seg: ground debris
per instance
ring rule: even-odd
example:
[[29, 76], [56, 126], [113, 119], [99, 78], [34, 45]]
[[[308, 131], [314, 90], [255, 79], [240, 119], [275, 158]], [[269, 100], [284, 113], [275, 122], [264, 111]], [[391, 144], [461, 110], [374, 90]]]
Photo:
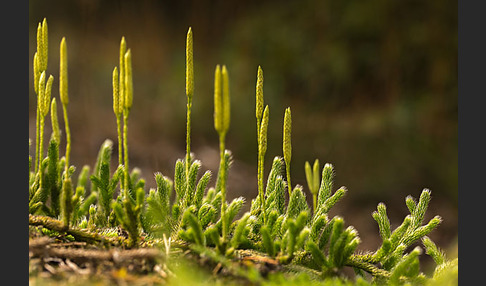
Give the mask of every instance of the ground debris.
[[123, 249], [118, 247], [113, 247], [109, 249], [99, 247], [82, 242], [58, 242], [53, 238], [45, 237], [29, 238], [29, 274], [33, 283], [39, 279], [45, 279], [63, 281], [68, 281], [72, 279], [75, 284], [83, 285], [82, 281], [100, 282], [119, 285], [131, 284], [144, 285], [157, 285], [164, 284], [167, 277], [164, 252], [156, 248]]

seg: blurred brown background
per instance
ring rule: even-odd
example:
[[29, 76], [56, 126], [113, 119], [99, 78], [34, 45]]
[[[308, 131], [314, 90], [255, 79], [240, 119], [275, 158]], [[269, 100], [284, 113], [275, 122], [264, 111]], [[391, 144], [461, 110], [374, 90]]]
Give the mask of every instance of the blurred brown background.
[[[132, 52], [134, 84], [134, 102], [129, 122], [130, 165], [141, 169], [148, 187], [155, 187], [153, 173], [158, 171], [173, 178], [175, 160], [185, 155], [185, 39], [188, 27], [192, 27], [194, 35], [195, 91], [193, 106], [192, 149], [203, 164], [203, 169], [218, 170], [218, 139], [213, 127], [213, 77], [215, 64], [225, 64], [229, 70], [231, 95], [231, 126], [227, 138], [227, 148], [232, 150], [235, 161], [229, 176], [229, 197], [243, 196], [247, 198], [247, 207], [256, 194], [256, 149], [255, 89], [257, 66], [261, 65], [264, 71], [264, 97], [270, 108], [269, 145], [266, 157], [266, 174], [274, 156], [281, 155], [283, 114], [286, 107], [292, 108], [292, 183], [305, 186], [304, 163], [318, 158], [322, 164], [330, 162], [336, 169], [335, 187], [346, 186], [350, 192], [330, 213], [343, 215], [347, 224], [355, 225], [362, 238], [361, 249], [375, 249], [379, 243], [378, 229], [370, 214], [380, 201], [386, 202], [393, 229], [407, 213], [405, 198], [409, 194], [418, 198], [423, 188], [431, 188], [433, 197], [426, 220], [437, 214], [444, 218], [442, 225], [430, 235], [444, 249], [453, 245], [457, 236], [458, 169], [457, 140], [457, 1], [445, 0], [417, 1], [222, 1], [103, 1], [89, 0], [49, 1], [29, 1], [29, 75], [31, 75], [37, 25], [46, 16], [49, 29], [49, 53], [48, 72], [56, 77], [52, 95], [58, 97], [59, 44], [63, 36], [67, 38], [69, 65], [69, 114], [72, 136], [72, 163], [80, 169], [83, 164], [93, 165], [100, 145], [107, 137], [114, 141], [114, 165], [117, 159], [116, 123], [112, 110], [111, 73], [118, 62], [120, 38], [124, 35]], [[29, 94], [30, 138], [35, 139], [35, 97], [31, 76]]]

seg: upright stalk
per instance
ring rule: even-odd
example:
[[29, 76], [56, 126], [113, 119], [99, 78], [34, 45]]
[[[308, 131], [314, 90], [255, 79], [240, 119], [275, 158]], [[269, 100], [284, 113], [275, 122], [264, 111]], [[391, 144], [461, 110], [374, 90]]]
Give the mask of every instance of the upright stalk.
[[37, 51], [34, 55], [33, 65], [34, 75], [34, 89], [37, 95], [36, 121], [36, 144], [34, 169], [34, 173], [37, 173], [38, 169], [39, 161], [40, 154], [39, 156], [40, 125], [40, 106], [39, 102], [40, 98], [39, 91], [39, 76], [40, 78], [39, 63], [38, 55]]
[[66, 140], [65, 166], [63, 184], [62, 183], [61, 206], [62, 218], [65, 226], [69, 227], [71, 216], [73, 209], [73, 201], [72, 203], [73, 189], [71, 179], [68, 172], [71, 146], [71, 138], [67, 110], [67, 106], [69, 102], [68, 91], [68, 68], [67, 47], [65, 38], [63, 37], [60, 44], [60, 77], [59, 90], [63, 111], [63, 116], [65, 124]]
[[226, 172], [227, 168], [225, 168], [225, 137], [229, 128], [230, 120], [230, 109], [229, 86], [229, 79], [227, 70], [224, 64], [221, 70], [218, 64], [215, 71], [214, 112], [214, 122], [215, 128], [219, 135], [220, 157], [219, 178], [221, 178], [221, 187], [222, 203], [221, 207], [222, 229], [223, 241], [226, 241], [228, 228], [228, 222], [226, 216], [226, 210], [227, 206], [226, 201], [226, 180], [227, 176]]
[[[119, 57], [119, 104], [118, 102], [119, 107], [117, 119], [117, 124], [119, 135], [119, 140], [118, 144], [119, 148], [119, 165], [123, 165], [124, 160], [123, 158], [124, 148], [122, 136], [122, 132], [123, 126], [122, 128], [121, 122], [123, 118], [123, 114], [125, 106], [125, 62], [124, 58], [126, 51], [126, 42], [125, 37], [122, 37], [120, 44]], [[121, 186], [124, 186], [124, 180], [121, 184]]]
[[283, 152], [284, 158], [286, 165], [286, 172], [288, 188], [289, 196], [290, 197], [292, 189], [291, 184], [290, 170], [291, 154], [291, 111], [289, 106], [285, 111], [284, 119], [283, 134]]
[[194, 82], [193, 59], [193, 42], [192, 29], [190, 26], [186, 38], [186, 90], [187, 104], [186, 137], [186, 162], [185, 166], [186, 178], [186, 187], [188, 188], [187, 181], [189, 177], [189, 172], [191, 160], [190, 155], [191, 150], [190, 149], [191, 137], [190, 139], [191, 125], [191, 118], [192, 100], [194, 92]]
[[41, 141], [43, 141], [41, 133], [41, 128], [43, 134], [43, 123], [41, 119], [42, 115], [41, 107], [40, 106], [42, 101], [39, 89], [40, 79], [41, 73], [46, 71], [47, 67], [48, 55], [48, 31], [47, 22], [45, 18], [42, 23], [38, 23], [36, 39], [37, 49], [36, 54], [35, 52], [33, 61], [34, 81], [34, 89], [37, 95], [38, 101], [37, 107], [36, 122], [36, 151], [34, 169], [35, 173], [40, 172], [40, 167], [42, 163], [42, 156]]
[[40, 121], [39, 126], [40, 124], [39, 143], [39, 162], [38, 171], [40, 172], [39, 181], [39, 189], [42, 189], [43, 176], [42, 173], [42, 162], [43, 146], [44, 144], [43, 139], [45, 120], [45, 118], [49, 112], [50, 106], [51, 92], [53, 80], [52, 74], [49, 78], [46, 83], [45, 76], [46, 78], [45, 72], [42, 72], [39, 82], [39, 97], [38, 104], [40, 108]]
[[[260, 65], [257, 72], [256, 95], [256, 109], [257, 131], [258, 155], [258, 166], [257, 175], [258, 191], [260, 203], [260, 211], [264, 214], [264, 188], [263, 184], [264, 176], [264, 153], [261, 147], [262, 143], [262, 136], [261, 132], [262, 126], [262, 120], [264, 117], [264, 110], [263, 87], [263, 71]], [[266, 142], [266, 133], [265, 135], [265, 144]], [[267, 121], [268, 124], [268, 118]]]
[[124, 111], [123, 118], [123, 144], [124, 156], [123, 154], [124, 160], [124, 188], [126, 196], [128, 194], [129, 184], [129, 174], [128, 149], [127, 138], [128, 130], [127, 126], [128, 118], [128, 114]]
[[117, 132], [118, 136], [118, 160], [119, 158], [118, 163], [119, 165], [123, 165], [123, 159], [122, 152], [123, 148], [122, 133], [122, 127], [121, 116], [116, 116]]
[[38, 107], [37, 106], [36, 119], [36, 145], [35, 158], [34, 169], [34, 173], [37, 173], [39, 164], [39, 150], [40, 132], [40, 111]]
[[66, 140], [66, 150], [65, 157], [66, 161], [65, 168], [65, 175], [67, 176], [69, 165], [70, 154], [71, 146], [71, 137], [68, 118], [67, 110], [67, 106], [69, 101], [68, 92], [68, 74], [67, 69], [68, 71], [67, 60], [67, 47], [65, 38], [63, 37], [61, 41], [60, 48], [60, 74], [59, 91], [62, 105], [63, 109], [63, 116], [65, 124]]
[[123, 122], [123, 140], [124, 152], [125, 172], [124, 176], [125, 188], [126, 195], [128, 195], [129, 187], [129, 171], [128, 148], [128, 139], [127, 141], [128, 133], [128, 117], [132, 106], [133, 98], [133, 87], [132, 74], [131, 55], [131, 51], [132, 50], [128, 49], [124, 56], [124, 66], [125, 70], [124, 83], [125, 98], [124, 99]]
[[122, 142], [122, 132], [121, 119], [123, 111], [123, 108], [120, 101], [120, 94], [119, 75], [117, 67], [115, 67], [113, 71], [112, 77], [113, 97], [113, 109], [116, 119], [117, 129], [118, 141], [119, 165], [123, 165], [123, 157], [121, 153], [122, 147], [123, 149]]
[[221, 206], [222, 233], [223, 242], [224, 241], [226, 241], [228, 228], [228, 222], [226, 218], [226, 211], [227, 207], [226, 198], [226, 177], [227, 179], [226, 169], [224, 166], [225, 139], [225, 134], [220, 134], [219, 138], [220, 144], [220, 167], [219, 167], [221, 179], [221, 197], [222, 201]]
[[266, 223], [266, 215], [264, 207], [265, 198], [264, 200], [264, 188], [263, 184], [264, 178], [264, 158], [267, 148], [267, 135], [269, 115], [269, 109], [268, 105], [264, 109], [259, 136], [260, 134], [259, 143], [259, 169], [258, 176], [259, 186], [260, 206], [262, 214], [264, 219], [264, 223]]

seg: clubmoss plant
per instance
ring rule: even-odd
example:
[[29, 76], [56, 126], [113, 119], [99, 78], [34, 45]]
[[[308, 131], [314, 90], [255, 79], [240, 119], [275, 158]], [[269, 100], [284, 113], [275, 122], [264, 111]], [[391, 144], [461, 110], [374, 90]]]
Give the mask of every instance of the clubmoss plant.
[[97, 202], [98, 196], [96, 192], [87, 193], [88, 188], [90, 167], [88, 165], [84, 165], [78, 177], [74, 196], [72, 200], [73, 204], [73, 208], [72, 219], [71, 218], [72, 225], [80, 225], [82, 221], [87, 221], [85, 217], [88, 217], [89, 208]]
[[94, 169], [94, 173], [90, 178], [93, 185], [92, 194], [96, 194], [98, 200], [96, 218], [96, 224], [103, 227], [109, 226], [109, 218], [111, 215], [111, 206], [116, 188], [123, 175], [124, 170], [123, 165], [119, 165], [113, 175], [110, 175], [110, 165], [113, 141], [107, 139], [102, 145], [99, 152], [97, 163]]
[[66, 141], [65, 166], [63, 184], [62, 183], [61, 201], [63, 221], [65, 225], [69, 227], [72, 211], [73, 213], [73, 188], [71, 178], [68, 171], [69, 168], [71, 144], [71, 136], [68, 119], [67, 106], [69, 102], [68, 89], [68, 67], [67, 46], [65, 38], [63, 37], [60, 44], [60, 75], [59, 92], [63, 110], [64, 121], [65, 125]]
[[[51, 74], [46, 84], [46, 75], [45, 71], [41, 73], [39, 80], [39, 85], [38, 89], [39, 91], [38, 102], [40, 118], [40, 122], [39, 145], [39, 153], [43, 155], [44, 135], [44, 130], [45, 118], [49, 112], [50, 108], [51, 91], [52, 89], [53, 77]], [[42, 163], [39, 159], [39, 165], [38, 170], [42, 171]], [[39, 185], [42, 189], [42, 174], [41, 173]]]
[[[424, 225], [425, 213], [431, 198], [431, 191], [423, 189], [418, 201], [409, 195], [404, 201], [410, 213], [399, 226], [392, 230], [385, 203], [379, 203], [371, 216], [377, 223], [382, 243], [375, 252], [356, 252], [361, 240], [356, 227], [347, 224], [341, 215], [331, 217], [330, 211], [348, 192], [346, 187], [334, 188], [334, 166], [326, 162], [321, 171], [318, 159], [312, 166], [307, 161], [304, 166], [309, 192], [312, 196], [312, 211], [307, 202], [305, 188], [300, 185], [291, 186], [291, 111], [289, 106], [285, 111], [283, 129], [283, 154], [274, 158], [264, 186], [264, 159], [267, 148], [267, 136], [269, 117], [269, 105], [263, 106], [263, 70], [258, 66], [256, 89], [256, 110], [258, 153], [257, 180], [258, 196], [251, 201], [250, 210], [238, 216], [245, 202], [243, 196], [227, 202], [227, 179], [232, 161], [232, 152], [226, 148], [225, 140], [230, 126], [230, 107], [229, 78], [226, 66], [216, 65], [214, 84], [214, 125], [219, 137], [220, 164], [215, 184], [210, 186], [212, 171], [206, 171], [199, 177], [202, 165], [190, 151], [191, 113], [194, 85], [192, 28], [188, 30], [186, 41], [186, 94], [187, 100], [186, 153], [184, 158], [175, 161], [173, 179], [159, 172], [154, 173], [156, 188], [145, 192], [145, 181], [136, 167], [129, 173], [129, 160], [127, 136], [129, 115], [133, 102], [133, 89], [131, 53], [123, 36], [120, 43], [119, 65], [112, 72], [113, 110], [116, 119], [118, 140], [118, 165], [114, 172], [110, 170], [114, 142], [107, 138], [101, 146], [94, 167], [83, 166], [76, 180], [72, 179], [77, 168], [69, 163], [70, 136], [67, 112], [68, 97], [67, 86], [67, 50], [65, 37], [61, 40], [60, 92], [67, 145], [65, 157], [59, 155], [60, 137], [56, 98], [51, 99], [52, 75], [46, 82], [47, 44], [47, 24], [45, 20], [37, 29], [37, 50], [34, 56], [34, 79], [37, 98], [36, 145], [34, 168], [32, 172], [32, 157], [29, 155], [29, 225], [44, 227], [49, 235], [70, 235], [75, 240], [126, 247], [143, 247], [148, 244], [163, 246], [167, 255], [174, 248], [203, 257], [229, 272], [256, 284], [265, 282], [265, 278], [249, 261], [262, 260], [287, 274], [294, 272], [311, 274], [313, 278], [330, 282], [345, 281], [343, 269], [349, 267], [355, 271], [357, 285], [424, 285], [457, 279], [458, 259], [450, 261], [427, 235], [441, 223], [441, 216], [436, 216]], [[432, 257], [437, 265], [431, 278], [420, 271], [419, 258], [423, 251]], [[50, 110], [52, 131], [46, 158], [42, 150], [45, 119]], [[288, 190], [289, 200], [285, 199]]]
[[41, 118], [42, 116], [40, 107], [42, 100], [39, 89], [40, 78], [41, 74], [47, 70], [48, 54], [48, 32], [47, 21], [45, 17], [43, 22], [38, 24], [37, 31], [37, 50], [35, 54], [33, 59], [34, 61], [33, 65], [34, 77], [34, 89], [37, 95], [38, 99], [37, 107], [36, 126], [36, 147], [35, 168], [34, 172], [37, 173], [40, 163], [42, 153], [40, 149], [41, 146], [40, 141], [42, 137], [40, 133], [41, 127]]
[[60, 167], [61, 163], [59, 159], [59, 151], [60, 133], [58, 124], [57, 119], [57, 110], [56, 101], [53, 97], [51, 104], [51, 116], [52, 132], [50, 142], [49, 140], [48, 153], [47, 173], [45, 176], [44, 185], [50, 195], [50, 199], [51, 207], [50, 212], [55, 216], [59, 215], [60, 211], [60, 198], [61, 176], [60, 171], [62, 170]]
[[[46, 73], [48, 53], [48, 43], [47, 22], [44, 18], [43, 24], [39, 23], [37, 33], [37, 50], [34, 56], [34, 79], [38, 101], [37, 110], [38, 119], [36, 131], [37, 142], [36, 151], [36, 160], [38, 164], [35, 171], [35, 177], [30, 188], [29, 203], [29, 213], [35, 213], [39, 212], [54, 216], [62, 215], [62, 219], [65, 226], [69, 227], [71, 216], [73, 209], [72, 201], [74, 197], [78, 203], [81, 198], [73, 193], [71, 180], [71, 176], [74, 171], [74, 167], [69, 165], [70, 139], [70, 135], [66, 109], [68, 101], [67, 88], [67, 51], [65, 39], [63, 38], [60, 45], [60, 97], [63, 107], [67, 141], [66, 154], [63, 158], [59, 158], [60, 133], [58, 124], [57, 113], [57, 106], [55, 98], [51, 100], [51, 93], [53, 81], [52, 74], [46, 82]], [[43, 154], [44, 122], [45, 118], [49, 112], [49, 107], [51, 107], [51, 116], [52, 132], [48, 150], [48, 155], [46, 159], [42, 159]], [[48, 205], [48, 199], [50, 199], [50, 205]]]
[[258, 190], [260, 205], [260, 212], [263, 212], [264, 190], [263, 191], [264, 171], [264, 157], [266, 150], [267, 131], [268, 125], [268, 106], [266, 106], [264, 110], [263, 85], [263, 71], [260, 65], [257, 72], [256, 93], [256, 111], [257, 129], [258, 163], [257, 179], [258, 181]]
[[229, 85], [228, 73], [225, 65], [222, 66], [222, 70], [218, 64], [215, 71], [214, 103], [214, 126], [219, 135], [220, 151], [220, 162], [218, 182], [219, 182], [221, 191], [222, 199], [221, 213], [222, 221], [222, 232], [223, 240], [226, 241], [228, 229], [227, 222], [225, 218], [227, 205], [226, 204], [226, 191], [227, 169], [225, 166], [225, 136], [228, 131], [230, 122], [230, 108]]
[[[108, 163], [106, 162], [101, 166], [104, 173], [98, 184], [103, 187], [101, 193], [102, 205], [102, 214], [106, 215], [109, 211], [108, 204], [112, 207], [116, 218], [119, 223], [129, 233], [129, 247], [135, 247], [138, 245], [141, 223], [141, 218], [145, 203], [144, 179], [139, 181], [139, 171], [135, 168], [130, 175], [129, 168], [128, 137], [128, 119], [133, 103], [133, 88], [131, 50], [126, 48], [126, 42], [123, 36], [120, 43], [120, 61], [119, 90], [116, 89], [116, 69], [114, 70], [112, 81], [113, 89], [114, 112], [117, 119], [117, 127], [120, 143], [120, 126], [119, 122], [120, 112], [122, 108], [123, 128], [123, 144], [118, 144], [123, 146], [123, 182], [120, 194], [115, 202], [111, 200], [114, 190], [119, 179], [119, 172], [115, 172], [114, 177], [110, 180], [108, 175], [109, 171]], [[119, 162], [121, 162], [120, 155], [119, 156]]]

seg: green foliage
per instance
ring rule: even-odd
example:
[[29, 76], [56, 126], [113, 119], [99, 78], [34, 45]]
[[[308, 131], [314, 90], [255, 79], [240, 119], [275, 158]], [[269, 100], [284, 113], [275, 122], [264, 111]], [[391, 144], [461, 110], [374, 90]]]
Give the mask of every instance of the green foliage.
[[161, 238], [163, 235], [170, 236], [171, 228], [173, 223], [171, 217], [170, 198], [173, 186], [173, 183], [170, 178], [164, 176], [160, 173], [156, 173], [155, 178], [157, 187], [155, 190], [151, 189], [147, 198], [147, 207], [145, 215], [148, 221], [148, 225], [146, 230]]
[[129, 246], [135, 247], [139, 241], [140, 223], [140, 217], [143, 209], [145, 197], [145, 193], [142, 187], [135, 190], [135, 198], [133, 198], [129, 195], [125, 196], [119, 201], [112, 201], [112, 207], [115, 213], [117, 221], [122, 227], [128, 231], [129, 237]]
[[[209, 187], [212, 174], [209, 170], [199, 176], [202, 164], [190, 151], [190, 115], [194, 90], [192, 39], [192, 28], [188, 31], [186, 44], [187, 148], [186, 158], [176, 160], [173, 180], [159, 172], [155, 173], [156, 189], [145, 190], [145, 181], [137, 167], [128, 172], [127, 120], [133, 101], [131, 54], [123, 37], [120, 44], [120, 67], [113, 70], [113, 109], [117, 122], [119, 163], [114, 173], [110, 170], [114, 142], [108, 139], [101, 146], [91, 174], [89, 165], [84, 166], [74, 182], [72, 178], [76, 168], [69, 165], [69, 147], [70, 143], [66, 109], [67, 100], [67, 68], [65, 38], [61, 43], [61, 72], [62, 90], [61, 94], [66, 130], [67, 149], [64, 157], [59, 156], [60, 133], [57, 126], [56, 101], [52, 99], [51, 114], [53, 129], [46, 158], [42, 158], [43, 118], [49, 113], [50, 93], [53, 79], [51, 75], [46, 85], [45, 77], [47, 26], [39, 24], [38, 37], [38, 49], [34, 58], [34, 78], [38, 95], [38, 117], [36, 139], [36, 160], [31, 171], [32, 159], [29, 155], [29, 213], [62, 219], [62, 227], [56, 230], [98, 229], [105, 237], [113, 237], [113, 227], [123, 228], [128, 234], [128, 247], [141, 247], [143, 233], [148, 239], [170, 238], [193, 252], [206, 257], [254, 282], [263, 279], [254, 268], [243, 270], [234, 266], [230, 261], [239, 257], [239, 251], [250, 250], [269, 257], [282, 267], [303, 269], [326, 282], [347, 285], [347, 280], [340, 279], [343, 268], [350, 267], [357, 273], [356, 284], [367, 285], [374, 283], [393, 284], [426, 284], [435, 285], [433, 281], [446, 281], [457, 277], [457, 260], [448, 261], [444, 253], [426, 236], [441, 223], [441, 218], [436, 216], [423, 226], [426, 211], [431, 198], [429, 189], [423, 190], [417, 203], [410, 195], [404, 202], [411, 213], [392, 231], [385, 204], [380, 202], [371, 217], [377, 222], [382, 244], [374, 253], [355, 253], [361, 241], [355, 226], [346, 226], [342, 216], [329, 217], [329, 211], [347, 192], [346, 186], [333, 191], [334, 167], [328, 163], [320, 170], [319, 160], [315, 160], [313, 166], [306, 162], [305, 169], [308, 187], [313, 199], [312, 212], [307, 202], [305, 190], [301, 185], [290, 185], [291, 129], [290, 107], [285, 110], [283, 137], [283, 156], [275, 156], [264, 187], [264, 157], [266, 152], [269, 115], [269, 105], [263, 107], [263, 70], [258, 66], [256, 90], [256, 107], [258, 154], [257, 180], [258, 196], [251, 201], [250, 211], [238, 216], [246, 201], [242, 196], [228, 203], [226, 197], [228, 175], [232, 161], [232, 153], [225, 148], [225, 137], [229, 127], [229, 81], [226, 66], [215, 68], [215, 103], [214, 124], [220, 140], [220, 164], [215, 185]], [[423, 249], [419, 246], [407, 253], [408, 249], [419, 240], [437, 265], [432, 278], [427, 278], [420, 270], [419, 259]], [[310, 277], [296, 274], [291, 281], [308, 282]], [[371, 274], [371, 281], [365, 279], [364, 272]], [[273, 279], [278, 282], [283, 277], [276, 275]], [[288, 191], [289, 196], [287, 205], [285, 195]]]
[[248, 221], [250, 217], [250, 212], [249, 214], [248, 212], [243, 215], [241, 219], [236, 222], [236, 226], [231, 241], [231, 246], [234, 248], [238, 248], [241, 246], [247, 246], [250, 242], [247, 236], [250, 230], [248, 227]]
[[179, 235], [185, 236], [187, 240], [195, 242], [198, 245], [204, 246], [206, 245], [206, 241], [205, 237], [203, 233], [202, 227], [199, 219], [192, 213], [192, 208], [187, 208], [183, 215], [183, 221], [185, 225], [187, 225], [188, 228], [186, 232], [183, 232]]
[[[389, 270], [398, 263], [398, 257], [402, 256], [404, 250], [411, 245], [425, 236], [438, 226], [442, 219], [438, 216], [436, 216], [429, 221], [429, 223], [423, 226], [421, 225], [430, 199], [430, 192], [428, 189], [424, 189], [421, 195], [418, 203], [414, 203], [413, 207], [409, 207], [411, 214], [406, 217], [400, 226], [399, 226], [392, 232], [390, 232], [390, 223], [386, 215], [386, 208], [382, 202], [377, 207], [377, 211], [373, 213], [373, 217], [378, 223], [383, 242], [381, 247], [374, 253], [374, 259], [383, 263], [384, 269]], [[412, 206], [411, 196], [406, 198], [407, 205]]]
[[105, 227], [109, 225], [109, 219], [111, 212], [111, 206], [116, 188], [123, 174], [123, 166], [119, 165], [116, 171], [110, 176], [110, 164], [112, 148], [112, 140], [105, 140], [100, 149], [97, 162], [95, 166], [93, 175], [91, 175], [90, 179], [92, 183], [92, 194], [97, 194], [98, 199], [97, 212], [95, 220], [97, 225]]
[[62, 188], [61, 199], [61, 208], [62, 220], [64, 224], [65, 225], [69, 227], [70, 221], [72, 217], [72, 213], [74, 209], [73, 206], [73, 189], [72, 182], [70, 177], [68, 177], [64, 179]]
[[46, 193], [50, 194], [51, 206], [51, 211], [54, 216], [58, 216], [60, 213], [60, 194], [61, 178], [59, 170], [59, 143], [56, 139], [52, 138], [49, 143], [48, 152], [47, 174], [45, 175], [44, 184], [44, 188], [46, 189]]
[[311, 193], [313, 197], [313, 209], [315, 213], [317, 206], [317, 198], [319, 190], [319, 183], [320, 179], [319, 168], [319, 161], [317, 158], [314, 162], [312, 169], [311, 168], [310, 163], [306, 160], [305, 166], [305, 170], [306, 178], [309, 190]]
[[196, 207], [196, 209], [200, 209], [204, 196], [204, 194], [211, 178], [212, 174], [210, 171], [206, 171], [200, 179], [197, 185], [195, 195], [192, 202]]
[[296, 218], [302, 211], [306, 211], [308, 210], [308, 206], [306, 201], [306, 197], [301, 186], [297, 185], [292, 192], [288, 204], [286, 216], [289, 218]]

